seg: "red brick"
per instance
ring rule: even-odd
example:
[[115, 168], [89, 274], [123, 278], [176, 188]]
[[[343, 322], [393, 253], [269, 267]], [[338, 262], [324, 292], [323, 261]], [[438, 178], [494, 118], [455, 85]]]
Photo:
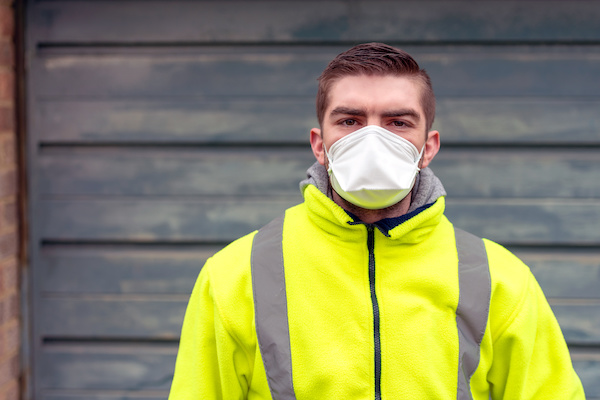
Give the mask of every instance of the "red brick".
[[4, 336], [4, 341], [5, 345], [4, 349], [9, 353], [14, 353], [19, 352], [21, 340], [20, 335], [20, 326], [15, 320], [15, 322], [7, 326]]
[[4, 387], [0, 389], [0, 393], [4, 393], [4, 398], [0, 397], [0, 400], [19, 400], [19, 383], [17, 379], [15, 379], [10, 382]]
[[1, 261], [0, 262], [0, 280], [3, 282], [0, 286], [0, 297], [5, 293], [7, 293], [11, 290], [18, 290], [19, 284], [18, 269], [17, 256]]
[[5, 228], [3, 229], [17, 228], [17, 205], [15, 201], [0, 201], [0, 229]]
[[0, 72], [0, 101], [14, 101], [15, 92], [14, 90], [15, 86], [14, 79], [14, 72], [10, 69], [2, 69]]
[[14, 107], [5, 105], [0, 107], [0, 132], [4, 132], [8, 131], [12, 134], [9, 136], [14, 136], [15, 126], [16, 126], [15, 121], [16, 117]]
[[19, 371], [19, 364], [18, 355], [15, 355], [7, 359], [0, 361], [0, 387], [5, 385], [18, 377]]
[[[15, 138], [13, 134], [5, 134], [0, 136], [0, 171], [10, 169], [6, 167], [11, 167], [16, 165], [17, 159], [16, 155]], [[2, 128], [1, 126], [2, 122], [2, 108], [0, 108], [0, 131]]]
[[[16, 169], [15, 169], [4, 172], [4, 173], [0, 172], [0, 201], [2, 197], [9, 197], [16, 196], [17, 192], [17, 173]], [[2, 230], [2, 226], [0, 226], [0, 233]]]
[[11, 41], [7, 41], [1, 42], [0, 40], [0, 66], [14, 67], [14, 47]]
[[0, 234], [0, 261], [5, 259], [12, 258], [17, 254], [17, 232], [8, 232], [10, 233]]
[[13, 11], [10, 5], [6, 5], [2, 4], [4, 5], [0, 5], [0, 37], [9, 38], [13, 36], [14, 28], [14, 24]]

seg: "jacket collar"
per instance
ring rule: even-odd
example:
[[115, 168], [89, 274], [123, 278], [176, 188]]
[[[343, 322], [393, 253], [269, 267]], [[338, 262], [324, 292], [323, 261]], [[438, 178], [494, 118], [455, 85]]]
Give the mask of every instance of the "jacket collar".
[[[438, 224], [443, 214], [445, 206], [444, 197], [446, 193], [441, 182], [434, 174], [430, 168], [424, 168], [418, 175], [412, 193], [412, 200], [407, 214], [398, 217], [383, 219], [373, 224], [385, 235], [393, 239], [403, 238], [403, 241], [420, 241], [421, 235], [426, 234]], [[325, 167], [316, 162], [307, 171], [307, 178], [299, 184], [312, 218], [324, 229], [337, 231], [341, 228], [346, 231], [343, 235], [347, 238], [350, 231], [365, 232], [359, 225], [365, 225], [353, 215], [337, 205], [327, 194], [330, 193], [329, 178]]]

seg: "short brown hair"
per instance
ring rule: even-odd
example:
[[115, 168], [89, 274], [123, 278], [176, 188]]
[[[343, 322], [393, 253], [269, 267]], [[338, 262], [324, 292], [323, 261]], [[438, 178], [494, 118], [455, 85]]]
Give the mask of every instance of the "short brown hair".
[[392, 75], [413, 77], [421, 83], [422, 89], [422, 97], [421, 101], [425, 116], [427, 131], [431, 130], [435, 115], [435, 98], [430, 78], [426, 71], [420, 68], [418, 64], [407, 52], [382, 43], [373, 42], [357, 45], [335, 57], [324, 70], [318, 79], [319, 83], [316, 101], [317, 117], [322, 127], [325, 111], [328, 105], [328, 95], [333, 83], [346, 76], [367, 75]]

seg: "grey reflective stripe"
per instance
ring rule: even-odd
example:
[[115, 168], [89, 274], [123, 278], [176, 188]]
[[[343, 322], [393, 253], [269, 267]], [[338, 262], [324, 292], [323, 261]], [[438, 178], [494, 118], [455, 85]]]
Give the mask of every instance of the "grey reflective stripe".
[[455, 228], [456, 243], [458, 255], [459, 291], [459, 300], [456, 312], [456, 317], [459, 339], [459, 354], [457, 400], [472, 400], [470, 388], [470, 380], [479, 363], [480, 353], [480, 345], [485, 332], [488, 317], [491, 292], [491, 280], [489, 271], [488, 260], [484, 244], [482, 240], [462, 230]]
[[274, 400], [291, 400], [296, 398], [294, 392], [292, 378], [291, 351], [290, 344], [282, 244], [283, 216], [260, 229], [254, 237], [251, 258], [252, 281], [255, 313], [255, 320], [257, 336], [270, 390]]

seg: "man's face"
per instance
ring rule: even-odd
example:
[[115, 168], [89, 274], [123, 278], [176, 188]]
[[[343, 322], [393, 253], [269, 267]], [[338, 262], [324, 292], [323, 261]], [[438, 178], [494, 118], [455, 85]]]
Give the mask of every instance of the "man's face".
[[[360, 75], [343, 77], [333, 84], [329, 93], [329, 103], [325, 111], [321, 129], [315, 128], [311, 129], [311, 146], [316, 158], [323, 165], [327, 165], [326, 157], [322, 148], [324, 144], [328, 150], [339, 139], [367, 125], [378, 125], [400, 136], [409, 141], [420, 151], [427, 142], [424, 153], [421, 167], [426, 167], [439, 148], [439, 134], [434, 131], [426, 136], [426, 122], [421, 100], [422, 89], [419, 82], [409, 77], [388, 75], [380, 76]], [[431, 144], [432, 133], [435, 137]]]

